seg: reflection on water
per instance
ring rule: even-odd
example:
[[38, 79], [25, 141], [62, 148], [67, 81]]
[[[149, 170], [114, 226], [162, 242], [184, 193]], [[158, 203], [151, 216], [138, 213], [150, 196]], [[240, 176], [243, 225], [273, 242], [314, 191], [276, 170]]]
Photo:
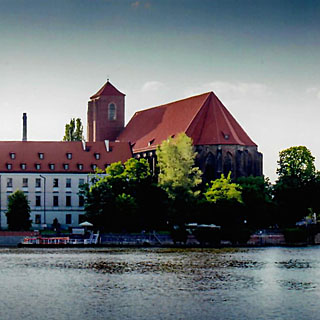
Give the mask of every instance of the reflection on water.
[[320, 293], [320, 248], [316, 247], [300, 248], [209, 249], [56, 249], [0, 249], [0, 319], [136, 319], [320, 319]]

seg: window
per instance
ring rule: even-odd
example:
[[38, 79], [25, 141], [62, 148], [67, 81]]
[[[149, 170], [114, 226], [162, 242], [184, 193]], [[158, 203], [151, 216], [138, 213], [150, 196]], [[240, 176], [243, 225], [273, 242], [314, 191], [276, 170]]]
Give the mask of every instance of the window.
[[79, 181], [79, 186], [83, 185], [85, 182], [86, 181], [82, 178], [80, 178]]
[[71, 188], [71, 178], [67, 178], [66, 181], [66, 188]]
[[79, 196], [79, 207], [83, 207], [84, 205], [84, 196]]
[[35, 224], [41, 224], [41, 215], [40, 214], [36, 214], [35, 217]]
[[12, 170], [12, 164], [7, 163], [7, 165], [6, 165], [8, 170]]
[[41, 169], [41, 165], [39, 164], [35, 164], [35, 166], [36, 170], [40, 170]]
[[71, 207], [71, 196], [67, 195], [69, 196], [66, 196], [66, 205], [67, 207]]
[[36, 178], [35, 181], [35, 187], [37, 188], [41, 188], [41, 179], [40, 178]]
[[44, 153], [38, 153], [39, 159], [43, 160], [44, 158]]
[[96, 164], [92, 164], [91, 166], [93, 170], [96, 170], [97, 166]]
[[72, 153], [68, 153], [66, 154], [67, 158], [68, 159], [70, 159], [68, 160], [72, 159]]
[[79, 224], [86, 221], [85, 216], [84, 214], [79, 214], [78, 217], [78, 224]]
[[28, 178], [23, 178], [22, 181], [22, 186], [23, 188], [27, 188], [28, 186]]
[[12, 152], [10, 154], [10, 158], [14, 160], [16, 158], [16, 154]]
[[49, 164], [49, 166], [50, 170], [54, 170], [55, 169], [55, 165], [53, 164]]
[[116, 105], [114, 103], [110, 103], [112, 104], [109, 104], [108, 109], [108, 120], [116, 120]]
[[57, 196], [53, 196], [53, 205], [54, 207], [58, 207], [59, 205], [59, 197]]
[[83, 164], [78, 164], [78, 168], [79, 170], [83, 170]]
[[95, 153], [94, 155], [96, 160], [99, 160], [100, 158], [100, 153]]
[[35, 198], [36, 202], [36, 207], [40, 207], [41, 205], [41, 196], [36, 196], [36, 200]]
[[66, 214], [66, 224], [71, 224], [72, 222], [72, 215], [70, 214]]
[[13, 186], [13, 182], [12, 178], [7, 178], [7, 186], [8, 188], [12, 188]]
[[59, 179], [58, 178], [54, 178], [53, 181], [53, 186], [54, 188], [58, 188], [59, 186]]
[[69, 164], [63, 164], [64, 170], [68, 170], [69, 168]]
[[26, 164], [24, 163], [21, 164], [21, 169], [24, 170], [26, 170]]

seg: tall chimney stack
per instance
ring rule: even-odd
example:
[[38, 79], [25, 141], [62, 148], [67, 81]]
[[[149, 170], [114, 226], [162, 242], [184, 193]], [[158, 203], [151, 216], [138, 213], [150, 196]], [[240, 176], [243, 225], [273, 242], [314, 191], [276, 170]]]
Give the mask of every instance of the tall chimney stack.
[[23, 113], [23, 136], [22, 141], [27, 141], [27, 114], [25, 113]]

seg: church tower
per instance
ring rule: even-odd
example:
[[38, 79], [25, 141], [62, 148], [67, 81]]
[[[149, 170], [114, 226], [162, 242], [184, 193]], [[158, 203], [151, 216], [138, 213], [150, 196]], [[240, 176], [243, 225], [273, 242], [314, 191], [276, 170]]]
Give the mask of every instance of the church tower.
[[107, 140], [114, 141], [124, 128], [125, 98], [125, 95], [119, 91], [107, 80], [106, 84], [95, 94], [90, 97], [90, 101], [88, 102], [87, 123], [87, 141], [90, 142], [102, 141]]

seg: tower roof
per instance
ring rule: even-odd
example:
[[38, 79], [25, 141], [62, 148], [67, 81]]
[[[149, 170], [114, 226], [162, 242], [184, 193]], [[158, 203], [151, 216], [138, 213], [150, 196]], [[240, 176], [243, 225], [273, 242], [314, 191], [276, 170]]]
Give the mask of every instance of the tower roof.
[[118, 138], [118, 140], [131, 142], [134, 152], [141, 152], [149, 150], [153, 150], [160, 144], [169, 137], [173, 137], [182, 132], [183, 132], [193, 139], [193, 145], [233, 145], [256, 146], [246, 133], [213, 92], [209, 92], [203, 94], [174, 102], [138, 112], [136, 112], [124, 130]]
[[122, 93], [118, 90], [107, 80], [107, 81], [104, 85], [97, 93], [90, 97], [90, 99], [95, 99], [101, 96], [124, 96], [126, 95]]

